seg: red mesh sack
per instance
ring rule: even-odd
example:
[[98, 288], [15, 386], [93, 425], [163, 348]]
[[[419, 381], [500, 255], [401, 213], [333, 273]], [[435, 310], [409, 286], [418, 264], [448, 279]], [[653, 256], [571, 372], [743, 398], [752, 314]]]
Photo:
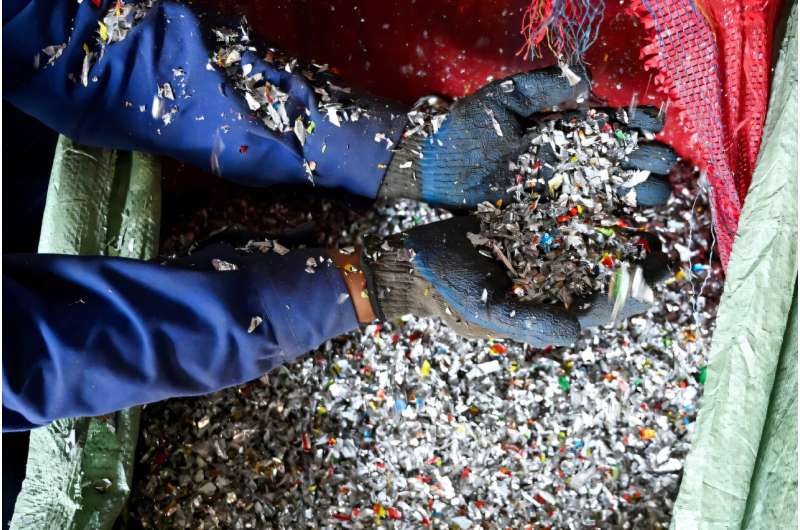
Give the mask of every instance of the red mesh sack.
[[642, 51], [646, 68], [657, 71], [656, 83], [668, 93], [671, 103], [677, 107], [683, 134], [687, 135], [691, 158], [706, 171], [712, 191], [713, 216], [722, 264], [726, 266], [737, 227], [740, 212], [755, 166], [760, 146], [769, 96], [774, 21], [780, 5], [779, 0], [730, 0], [708, 1], [696, 4], [687, 0], [642, 0], [634, 3], [633, 9], [651, 33], [648, 44]]

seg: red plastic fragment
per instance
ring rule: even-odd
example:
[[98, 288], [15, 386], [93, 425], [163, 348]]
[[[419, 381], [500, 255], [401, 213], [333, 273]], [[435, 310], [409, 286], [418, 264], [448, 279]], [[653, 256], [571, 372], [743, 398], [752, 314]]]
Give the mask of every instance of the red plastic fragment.
[[490, 346], [490, 350], [492, 353], [499, 354], [505, 353], [507, 352], [507, 348], [504, 344], [500, 343], [495, 343]]
[[169, 456], [169, 451], [164, 450], [154, 456], [151, 461], [151, 466], [159, 466], [166, 462]]

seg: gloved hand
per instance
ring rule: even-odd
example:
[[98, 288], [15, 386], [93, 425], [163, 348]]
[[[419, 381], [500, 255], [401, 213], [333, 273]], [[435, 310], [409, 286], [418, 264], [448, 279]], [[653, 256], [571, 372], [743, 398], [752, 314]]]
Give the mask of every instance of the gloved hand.
[[[588, 96], [590, 85], [588, 73], [581, 67], [573, 66], [572, 71], [577, 78], [568, 78], [556, 67], [518, 74], [490, 83], [472, 95], [457, 101], [435, 131], [427, 137], [415, 128], [408, 128], [399, 148], [394, 154], [378, 195], [389, 198], [406, 197], [453, 209], [471, 209], [481, 202], [513, 199], [506, 191], [515, 177], [509, 168], [509, 162], [515, 162], [520, 154], [528, 150], [531, 138], [525, 134], [525, 121], [535, 114], [552, 111], [556, 107], [573, 105]], [[666, 175], [676, 160], [674, 152], [663, 144], [646, 142], [629, 156], [628, 168], [649, 170], [655, 175]], [[658, 110], [651, 107], [639, 107], [624, 125], [654, 133], [660, 132], [664, 124], [657, 119]], [[669, 193], [669, 187], [664, 179], [654, 177], [647, 180], [639, 192], [639, 204], [646, 205], [660, 203]], [[547, 172], [548, 154], [544, 151], [540, 156], [545, 177]]]
[[[412, 229], [366, 248], [362, 262], [374, 311], [380, 320], [391, 320], [410, 313], [419, 316], [439, 316], [461, 335], [477, 338], [504, 337], [531, 344], [536, 347], [569, 345], [577, 339], [581, 328], [609, 324], [613, 305], [605, 293], [595, 293], [588, 298], [573, 304], [571, 308], [522, 302], [511, 295], [512, 281], [499, 261], [481, 256], [466, 236], [468, 232], [478, 233], [480, 229], [479, 220], [473, 216], [460, 216]], [[653, 236], [649, 240], [651, 252], [642, 264], [645, 280], [650, 284], [663, 278], [667, 272], [665, 255], [661, 253], [659, 240]], [[650, 304], [629, 297], [617, 317], [624, 318], [647, 311]], [[485, 302], [481, 299], [485, 288], [488, 296]]]

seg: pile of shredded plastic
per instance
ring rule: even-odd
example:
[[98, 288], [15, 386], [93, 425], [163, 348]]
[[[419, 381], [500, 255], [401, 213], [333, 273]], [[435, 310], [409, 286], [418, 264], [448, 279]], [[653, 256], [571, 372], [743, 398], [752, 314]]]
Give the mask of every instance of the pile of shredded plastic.
[[[516, 194], [516, 200], [507, 205], [486, 203], [478, 204], [477, 215], [481, 221], [481, 233], [469, 235], [472, 242], [484, 256], [500, 260], [513, 280], [513, 294], [520, 299], [535, 302], [556, 302], [569, 306], [575, 296], [586, 296], [595, 291], [608, 292], [609, 282], [618, 274], [640, 273], [637, 288], [642, 286], [640, 267], [634, 268], [636, 261], [643, 258], [646, 246], [637, 244], [639, 238], [631, 237], [627, 227], [636, 207], [636, 185], [647, 180], [650, 172], [624, 169], [621, 165], [638, 144], [638, 133], [613, 126], [606, 114], [590, 109], [584, 116], [551, 120], [541, 123], [526, 132], [531, 138], [530, 149], [521, 155], [512, 168], [517, 174], [508, 191]], [[622, 195], [617, 194], [620, 189], [628, 191]]]
[[[463, 340], [436, 319], [415, 319], [374, 325], [329, 342], [299, 360], [250, 383], [208, 396], [157, 403], [144, 408], [137, 472], [131, 500], [131, 516], [146, 528], [463, 528], [478, 527], [543, 528], [659, 528], [668, 525], [705, 375], [705, 356], [722, 283], [719, 264], [710, 257], [713, 242], [705, 197], [692, 175], [677, 183], [669, 205], [643, 212], [679, 266], [674, 277], [656, 289], [656, 303], [649, 313], [604, 329], [585, 330], [575, 347], [541, 351], [513, 342]], [[170, 253], [225, 226], [239, 224], [273, 232], [275, 218], [297, 228], [314, 223], [319, 232], [309, 244], [355, 244], [361, 234], [388, 235], [447, 215], [411, 201], [380, 205], [361, 217], [328, 201], [280, 197], [272, 192], [257, 199], [249, 190], [226, 206], [203, 210], [174, 230], [164, 246]]]

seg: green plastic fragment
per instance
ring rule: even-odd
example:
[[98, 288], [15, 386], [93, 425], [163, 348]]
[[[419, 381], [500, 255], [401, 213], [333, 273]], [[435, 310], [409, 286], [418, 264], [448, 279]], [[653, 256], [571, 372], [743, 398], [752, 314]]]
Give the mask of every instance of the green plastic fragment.
[[566, 392], [569, 391], [570, 387], [570, 383], [568, 377], [565, 375], [561, 375], [559, 378], [559, 384], [562, 389]]
[[701, 385], [704, 385], [706, 381], [707, 375], [707, 366], [700, 367], [698, 380]]
[[615, 232], [612, 228], [602, 227], [595, 227], [595, 231], [596, 231], [607, 237], [612, 237], [615, 233]]

